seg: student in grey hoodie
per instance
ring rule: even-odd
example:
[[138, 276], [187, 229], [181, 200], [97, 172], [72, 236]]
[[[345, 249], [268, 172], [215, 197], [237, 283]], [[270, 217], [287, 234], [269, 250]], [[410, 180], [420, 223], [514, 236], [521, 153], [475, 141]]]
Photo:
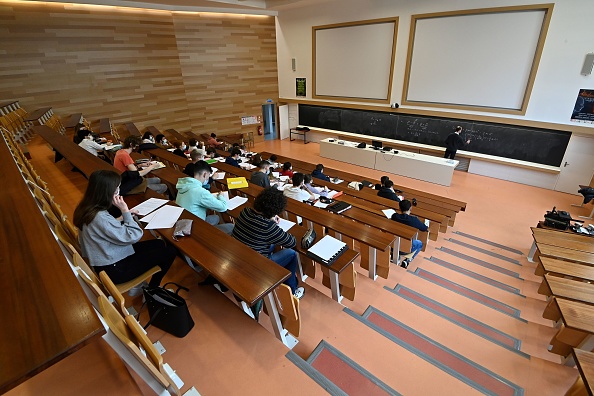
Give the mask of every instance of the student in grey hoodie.
[[[121, 179], [117, 172], [108, 170], [98, 170], [91, 174], [87, 188], [81, 201], [76, 208], [73, 217], [73, 222], [80, 231], [79, 238], [83, 255], [88, 258], [90, 264], [97, 273], [105, 271], [115, 284], [123, 283], [133, 279], [155, 266], [159, 266], [162, 270], [152, 276], [148, 286], [159, 286], [164, 276], [171, 266], [177, 254], [177, 250], [172, 246], [159, 239], [140, 241], [143, 231], [133, 219], [132, 214], [123, 198], [119, 194], [119, 190]], [[108, 211], [113, 206], [117, 207], [122, 213], [121, 220], [113, 217]]]
[[225, 212], [227, 209], [227, 201], [225, 197], [222, 193], [210, 194], [212, 193], [203, 187], [207, 184], [212, 173], [212, 169], [209, 164], [201, 160], [194, 165], [194, 177], [179, 178], [176, 187], [178, 191], [176, 203], [193, 214], [220, 229], [226, 233], [231, 234], [233, 230], [233, 224], [229, 223], [219, 224], [220, 219], [218, 215], [207, 215], [207, 210], [213, 210], [219, 212]]

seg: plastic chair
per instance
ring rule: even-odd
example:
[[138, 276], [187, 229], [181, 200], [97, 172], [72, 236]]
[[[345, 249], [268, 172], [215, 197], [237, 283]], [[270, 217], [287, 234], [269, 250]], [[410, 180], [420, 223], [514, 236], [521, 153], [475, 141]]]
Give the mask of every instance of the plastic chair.
[[[171, 379], [165, 372], [162, 366], [162, 359], [150, 341], [146, 336], [134, 318], [129, 314], [125, 320], [109, 301], [105, 296], [99, 296], [98, 300], [101, 314], [109, 329], [135, 358], [136, 358], [157, 382], [166, 389], [171, 389], [176, 395], [180, 395], [180, 392]], [[142, 353], [138, 346], [141, 346], [146, 351], [147, 357]], [[155, 360], [160, 362], [155, 365]], [[155, 355], [159, 356], [157, 359]]]

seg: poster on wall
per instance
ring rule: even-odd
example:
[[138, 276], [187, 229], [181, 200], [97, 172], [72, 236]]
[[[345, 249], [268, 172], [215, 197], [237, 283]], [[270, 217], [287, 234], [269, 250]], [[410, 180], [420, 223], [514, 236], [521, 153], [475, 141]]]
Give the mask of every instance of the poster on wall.
[[571, 121], [576, 122], [590, 123], [594, 123], [594, 90], [588, 89], [580, 89], [571, 117]]
[[299, 97], [306, 97], [306, 78], [296, 78], [296, 96]]
[[254, 116], [242, 116], [241, 118], [241, 122], [242, 126], [247, 125], [261, 124], [261, 117], [260, 115]]

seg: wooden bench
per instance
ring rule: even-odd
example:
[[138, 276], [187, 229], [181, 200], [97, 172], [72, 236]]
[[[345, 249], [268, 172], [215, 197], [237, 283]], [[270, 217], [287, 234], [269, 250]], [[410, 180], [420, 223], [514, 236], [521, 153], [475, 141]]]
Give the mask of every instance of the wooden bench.
[[177, 140], [184, 141], [188, 138], [185, 137], [180, 133], [174, 129], [167, 129], [165, 132], [174, 138], [173, 140]]
[[585, 351], [578, 349], [572, 349], [573, 356], [580, 375], [573, 386], [567, 391], [566, 396], [584, 396], [588, 395], [590, 396], [594, 395], [594, 353]]
[[569, 277], [588, 281], [594, 281], [594, 267], [563, 260], [546, 257], [540, 257], [536, 272], [534, 273], [540, 276], [549, 273], [559, 276]]
[[556, 240], [555, 242], [549, 244], [560, 246], [564, 246], [565, 241], [571, 244], [577, 242], [579, 247], [584, 248], [585, 245], [594, 246], [594, 238], [589, 236], [579, 234], [572, 232], [564, 232], [564, 231], [546, 228], [531, 227], [534, 240], [528, 255], [528, 260], [532, 262], [536, 251], [537, 237], [541, 243], [548, 243], [544, 241], [550, 242]]
[[[536, 243], [537, 248], [535, 257], [542, 257], [540, 256], [555, 258], [563, 260], [570, 261], [590, 266], [594, 266], [594, 254], [582, 252], [561, 247], [553, 246], [544, 244], [540, 244]], [[542, 275], [541, 267], [537, 266], [535, 270], [535, 275]]]
[[[3, 243], [7, 248], [0, 251], [0, 260], [4, 277], [0, 295], [2, 306], [0, 313], [0, 349], [2, 353], [0, 359], [0, 390], [2, 394], [92, 342], [99, 339], [105, 332], [104, 328], [80, 286], [72, 270], [24, 180], [4, 140], [0, 137], [0, 165], [6, 185], [0, 197], [0, 224], [4, 232]], [[69, 140], [45, 125], [37, 128], [46, 128], [59, 138]]]
[[126, 122], [125, 124], [124, 122], [124, 126], [128, 132], [130, 136], [136, 136], [140, 137], [141, 135], [140, 131], [138, 129], [133, 122]]
[[154, 126], [147, 126], [146, 128], [147, 132], [148, 132], [152, 133], [155, 137], [161, 133], [158, 128], [157, 128]]
[[553, 300], [559, 313], [560, 319], [560, 326], [558, 331], [551, 340], [549, 348], [550, 352], [563, 356], [563, 364], [572, 367], [575, 363], [571, 354], [572, 348], [576, 348], [591, 351], [594, 347], [594, 337], [591, 336], [594, 334], [594, 306], [580, 302], [554, 297]]

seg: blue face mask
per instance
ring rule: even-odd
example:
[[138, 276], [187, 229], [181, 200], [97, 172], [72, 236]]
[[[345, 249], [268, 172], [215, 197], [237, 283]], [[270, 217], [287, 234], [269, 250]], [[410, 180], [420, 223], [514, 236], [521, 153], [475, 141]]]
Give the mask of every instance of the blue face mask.
[[206, 179], [202, 182], [202, 186], [207, 186], [209, 184], [209, 180], [208, 178]]

